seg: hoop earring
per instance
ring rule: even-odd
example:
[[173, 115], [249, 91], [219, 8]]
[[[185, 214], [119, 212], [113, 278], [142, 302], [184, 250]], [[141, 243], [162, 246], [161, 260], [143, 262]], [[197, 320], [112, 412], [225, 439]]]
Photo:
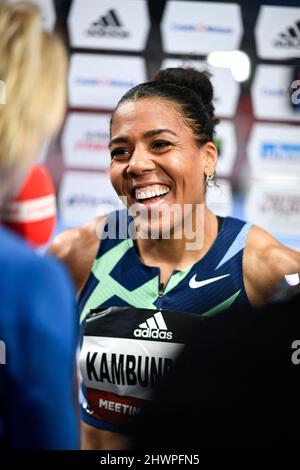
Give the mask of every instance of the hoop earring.
[[206, 179], [206, 183], [207, 187], [212, 188], [214, 185], [214, 173], [209, 173], [208, 175], [207, 173]]

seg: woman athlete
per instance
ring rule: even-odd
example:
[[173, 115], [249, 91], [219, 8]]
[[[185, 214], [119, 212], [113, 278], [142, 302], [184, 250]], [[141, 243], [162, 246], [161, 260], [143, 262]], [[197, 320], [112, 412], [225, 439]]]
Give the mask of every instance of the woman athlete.
[[[110, 177], [117, 194], [125, 198], [128, 210], [112, 214], [106, 219], [101, 217], [82, 227], [66, 231], [58, 236], [51, 247], [51, 252], [66, 262], [77, 286], [81, 316], [84, 328], [80, 365], [83, 381], [82, 391], [83, 449], [119, 449], [128, 446], [126, 434], [130, 420], [139, 414], [144, 402], [149, 400], [157, 379], [172, 369], [173, 359], [187, 340], [184, 336], [185, 325], [200, 325], [200, 318], [209, 317], [233, 305], [247, 309], [264, 304], [284, 276], [300, 272], [300, 254], [283, 246], [263, 229], [230, 217], [220, 218], [208, 209], [205, 202], [206, 183], [212, 180], [217, 164], [217, 150], [213, 141], [216, 121], [212, 102], [213, 91], [208, 74], [191, 69], [174, 68], [160, 71], [153, 81], [136, 86], [125, 94], [112, 114], [110, 147], [111, 157]], [[124, 225], [128, 230], [124, 236]]]

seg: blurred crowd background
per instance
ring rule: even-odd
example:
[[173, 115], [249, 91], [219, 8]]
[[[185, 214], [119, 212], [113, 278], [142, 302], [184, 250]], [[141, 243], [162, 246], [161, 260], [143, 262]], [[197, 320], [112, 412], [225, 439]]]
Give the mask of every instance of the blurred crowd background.
[[108, 148], [110, 114], [121, 96], [132, 86], [149, 79], [161, 68], [180, 65], [210, 69], [215, 90], [215, 106], [220, 122], [217, 128], [216, 143], [219, 150], [219, 162], [217, 170], [217, 187], [208, 189], [208, 204], [217, 214], [233, 216], [249, 220], [265, 228], [288, 246], [300, 250], [300, 0], [273, 1], [241, 0], [233, 4], [226, 1], [122, 0], [35, 0], [42, 9], [45, 29], [58, 31], [63, 38], [70, 54], [70, 64], [68, 80], [68, 112], [60, 134], [43, 147], [40, 158], [49, 169], [54, 181], [58, 200], [58, 232], [65, 228], [84, 223], [96, 215], [119, 206], [119, 201], [110, 183], [108, 174], [110, 159]]

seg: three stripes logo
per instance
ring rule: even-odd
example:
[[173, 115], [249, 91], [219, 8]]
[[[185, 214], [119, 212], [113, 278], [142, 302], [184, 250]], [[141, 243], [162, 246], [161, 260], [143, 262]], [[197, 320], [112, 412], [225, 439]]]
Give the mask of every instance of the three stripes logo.
[[295, 48], [300, 50], [300, 20], [299, 20], [295, 22], [293, 26], [288, 27], [285, 32], [279, 33], [278, 36], [273, 42], [274, 47], [279, 48], [287, 48], [285, 49]]
[[107, 13], [99, 18], [98, 21], [92, 23], [91, 27], [87, 30], [87, 34], [90, 36], [104, 37], [119, 38], [126, 38], [130, 36], [130, 32], [124, 29], [118, 14], [114, 9], [110, 9]]
[[151, 317], [144, 322], [140, 324], [138, 328], [134, 330], [134, 336], [138, 338], [159, 339], [164, 339], [171, 340], [173, 336], [172, 332], [168, 331], [168, 329], [161, 312], [159, 311]]

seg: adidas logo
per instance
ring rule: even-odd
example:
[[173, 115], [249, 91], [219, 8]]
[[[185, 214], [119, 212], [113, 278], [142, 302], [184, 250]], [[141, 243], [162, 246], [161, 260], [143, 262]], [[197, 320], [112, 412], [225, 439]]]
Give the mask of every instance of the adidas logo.
[[291, 26], [287, 28], [286, 32], [280, 33], [279, 32], [278, 38], [277, 38], [272, 42], [275, 48], [295, 48], [300, 49], [300, 20], [296, 22], [295, 22], [294, 26]]
[[129, 31], [124, 30], [122, 24], [118, 15], [116, 11], [110, 8], [106, 15], [100, 17], [98, 21], [92, 23], [91, 27], [87, 31], [88, 36], [109, 37], [125, 38], [130, 36]]
[[144, 338], [163, 339], [171, 340], [173, 335], [168, 329], [165, 322], [161, 312], [159, 311], [151, 317], [141, 324], [140, 323], [139, 328], [134, 330], [134, 336], [140, 338], [140, 337]]

